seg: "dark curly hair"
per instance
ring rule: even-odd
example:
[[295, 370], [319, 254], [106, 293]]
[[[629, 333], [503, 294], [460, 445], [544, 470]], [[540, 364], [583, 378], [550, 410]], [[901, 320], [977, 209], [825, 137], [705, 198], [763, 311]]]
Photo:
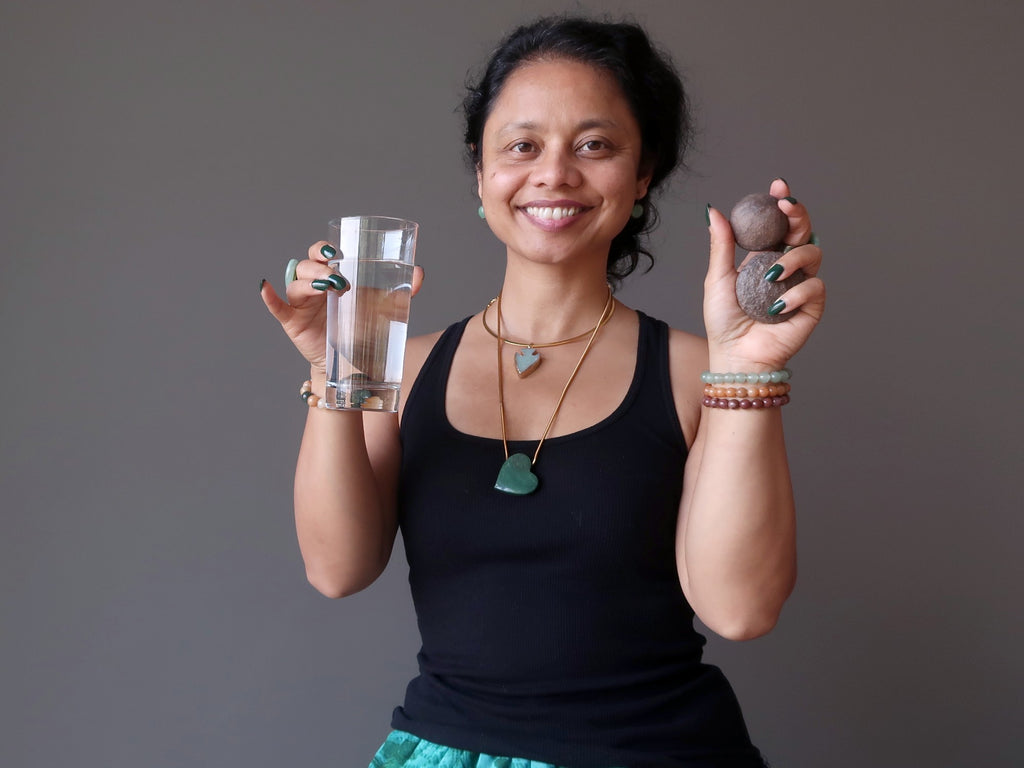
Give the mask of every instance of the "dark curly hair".
[[639, 125], [643, 145], [641, 165], [653, 173], [647, 194], [641, 202], [644, 213], [638, 218], [631, 218], [624, 228], [612, 241], [606, 269], [609, 281], [616, 284], [635, 270], [642, 257], [653, 266], [653, 257], [645, 246], [646, 235], [657, 225], [658, 215], [651, 198], [682, 161], [692, 139], [693, 129], [687, 97], [680, 78], [669, 56], [656, 50], [644, 30], [634, 23], [599, 21], [581, 17], [554, 16], [542, 18], [514, 30], [496, 47], [479, 82], [467, 86], [468, 92], [462, 104], [465, 118], [465, 142], [469, 160], [475, 170], [479, 168], [484, 125], [507, 79], [519, 66], [540, 60], [563, 58], [591, 65], [609, 73], [615, 78]]

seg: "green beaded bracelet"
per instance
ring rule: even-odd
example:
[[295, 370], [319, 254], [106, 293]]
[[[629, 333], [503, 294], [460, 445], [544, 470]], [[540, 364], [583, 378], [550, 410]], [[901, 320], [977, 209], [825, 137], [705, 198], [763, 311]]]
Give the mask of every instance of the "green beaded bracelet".
[[728, 384], [732, 383], [741, 384], [751, 384], [760, 383], [764, 384], [789, 382], [792, 372], [787, 368], [774, 371], [757, 373], [715, 373], [708, 371], [702, 372], [701, 379], [705, 384]]

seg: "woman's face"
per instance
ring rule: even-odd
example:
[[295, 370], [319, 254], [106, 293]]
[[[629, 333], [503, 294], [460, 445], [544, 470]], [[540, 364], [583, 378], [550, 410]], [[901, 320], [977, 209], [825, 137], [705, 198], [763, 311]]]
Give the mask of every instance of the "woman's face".
[[508, 248], [510, 256], [548, 263], [561, 263], [582, 257], [600, 262], [603, 273], [611, 241], [625, 227], [635, 202], [645, 195], [650, 177], [641, 173], [642, 142], [639, 127], [626, 100], [612, 76], [589, 65], [561, 58], [523, 64], [508, 77], [484, 126], [477, 177], [479, 193], [490, 228]]

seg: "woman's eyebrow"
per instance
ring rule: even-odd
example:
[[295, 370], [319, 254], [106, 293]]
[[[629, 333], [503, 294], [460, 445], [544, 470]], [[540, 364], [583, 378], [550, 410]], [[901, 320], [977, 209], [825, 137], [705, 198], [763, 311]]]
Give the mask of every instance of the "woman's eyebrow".
[[[575, 130], [588, 130], [594, 128], [616, 128], [618, 125], [615, 121], [604, 118], [590, 118], [582, 121], [575, 126]], [[517, 121], [508, 123], [500, 127], [497, 131], [499, 133], [522, 130], [538, 130], [539, 124], [533, 121], [527, 120], [525, 121]]]

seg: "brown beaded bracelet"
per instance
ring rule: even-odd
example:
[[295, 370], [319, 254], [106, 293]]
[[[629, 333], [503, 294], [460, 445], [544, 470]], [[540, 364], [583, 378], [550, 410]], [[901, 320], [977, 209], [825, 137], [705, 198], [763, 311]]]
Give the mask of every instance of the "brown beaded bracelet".
[[706, 407], [735, 410], [753, 410], [785, 406], [790, 400], [788, 393], [779, 396], [769, 397], [736, 398], [704, 396], [702, 404]]
[[704, 396], [714, 398], [757, 398], [774, 397], [788, 394], [791, 388], [788, 383], [741, 386], [724, 386], [708, 384], [704, 388]]

